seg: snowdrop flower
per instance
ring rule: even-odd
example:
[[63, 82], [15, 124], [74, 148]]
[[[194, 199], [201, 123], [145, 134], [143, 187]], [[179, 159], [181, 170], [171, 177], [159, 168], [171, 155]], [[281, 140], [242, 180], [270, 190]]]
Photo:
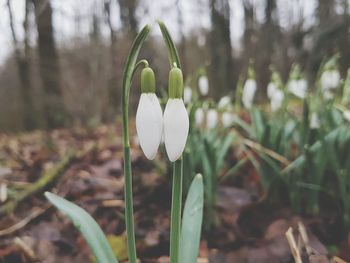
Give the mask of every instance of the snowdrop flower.
[[232, 124], [234, 120], [234, 115], [232, 113], [228, 112], [224, 112], [221, 117], [222, 123], [225, 128], [226, 128], [232, 125]]
[[181, 156], [186, 144], [188, 134], [189, 130], [189, 117], [182, 98], [183, 88], [183, 76], [181, 70], [177, 68], [172, 68], [169, 74], [169, 99], [166, 105], [163, 118], [164, 135], [164, 139], [166, 151], [169, 159], [172, 162], [176, 161]]
[[304, 79], [301, 79], [297, 80], [292, 80], [288, 85], [288, 89], [292, 94], [301, 99], [303, 99], [305, 98], [307, 94], [307, 90], [308, 86], [307, 85], [307, 81]]
[[267, 87], [267, 96], [270, 100], [271, 98], [277, 89], [278, 89], [275, 83], [271, 82], [270, 82]]
[[327, 70], [322, 73], [321, 78], [320, 80], [323, 91], [325, 91], [337, 88], [339, 86], [340, 80], [340, 75], [338, 71], [336, 70]]
[[324, 99], [326, 100], [330, 100], [334, 98], [334, 95], [331, 90], [324, 90], [323, 95]]
[[198, 81], [199, 89], [201, 95], [206, 96], [208, 94], [209, 90], [209, 84], [207, 76], [203, 75], [201, 76], [200, 76]]
[[197, 127], [199, 127], [203, 124], [204, 120], [204, 110], [202, 108], [198, 108], [195, 112], [195, 123]]
[[155, 158], [161, 140], [162, 134], [162, 122], [163, 124], [162, 110], [158, 99], [155, 93], [155, 78], [152, 68], [147, 67], [142, 70], [141, 77], [141, 87], [142, 93], [139, 102], [136, 115], [136, 128], [139, 141], [142, 150], [147, 158], [151, 160]]
[[345, 119], [346, 120], [349, 122], [350, 122], [350, 110], [346, 110], [346, 112], [345, 110], [343, 114]]
[[219, 109], [223, 109], [229, 106], [231, 102], [231, 100], [229, 96], [225, 96], [221, 98], [218, 103], [218, 107]]
[[216, 110], [214, 109], [210, 109], [207, 113], [207, 128], [211, 129], [215, 127], [217, 124], [218, 118], [218, 114]]
[[320, 128], [320, 121], [317, 113], [315, 112], [313, 113], [312, 113], [310, 121], [310, 128], [315, 129], [316, 129]]
[[184, 89], [184, 103], [187, 104], [191, 102], [192, 96], [192, 89], [190, 87], [186, 86]]
[[257, 87], [256, 81], [253, 79], [248, 79], [245, 83], [243, 90], [242, 101], [245, 108], [250, 109], [251, 109], [253, 102], [255, 94]]
[[272, 94], [270, 98], [271, 99], [270, 103], [271, 107], [271, 110], [274, 112], [281, 108], [284, 98], [284, 94], [282, 90], [276, 89]]

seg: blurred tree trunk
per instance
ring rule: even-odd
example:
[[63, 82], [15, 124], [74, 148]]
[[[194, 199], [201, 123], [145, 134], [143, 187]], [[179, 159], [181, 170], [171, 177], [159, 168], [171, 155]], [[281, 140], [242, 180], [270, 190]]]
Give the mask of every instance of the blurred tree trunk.
[[232, 52], [230, 34], [230, 9], [228, 0], [210, 0], [212, 28], [210, 35], [210, 47], [211, 57], [210, 72], [211, 94], [214, 98], [218, 99], [223, 95], [235, 88], [237, 81], [237, 72], [234, 71], [234, 65], [232, 56]]
[[63, 127], [66, 116], [61, 87], [61, 72], [59, 63], [59, 59], [55, 44], [52, 17], [52, 11], [51, 2], [48, 0], [32, 0], [34, 4], [38, 36], [38, 49], [40, 64], [40, 73], [45, 94], [44, 113], [46, 120], [46, 128], [54, 128]]
[[324, 57], [330, 56], [332, 53], [332, 46], [333, 39], [329, 37], [329, 32], [334, 31], [330, 28], [333, 26], [333, 21], [335, 13], [334, 0], [318, 0], [318, 5], [316, 10], [316, 14], [317, 24], [314, 29], [314, 42], [312, 51], [309, 62], [308, 69], [309, 77], [310, 81], [314, 81], [317, 73]]
[[107, 120], [112, 120], [116, 113], [120, 105], [120, 90], [117, 73], [117, 49], [116, 51], [117, 43], [117, 35], [115, 30], [112, 24], [112, 19], [111, 8], [112, 0], [106, 0], [105, 3], [104, 8], [106, 16], [107, 23], [109, 28], [110, 36], [110, 56], [111, 62], [110, 60], [111, 65], [110, 76], [108, 83], [108, 104], [104, 111], [106, 116]]
[[242, 59], [241, 64], [241, 70], [246, 73], [249, 66], [249, 61], [255, 58], [256, 56], [256, 41], [257, 37], [256, 33], [256, 22], [254, 18], [254, 9], [252, 3], [249, 1], [243, 1], [244, 14], [245, 28], [243, 35], [243, 46], [244, 50]]
[[29, 0], [26, 0], [25, 7], [25, 19], [23, 24], [24, 30], [24, 53], [20, 48], [14, 26], [14, 20], [10, 0], [7, 0], [8, 14], [9, 12], [10, 27], [12, 35], [16, 63], [17, 65], [20, 83], [20, 94], [23, 113], [23, 126], [25, 130], [31, 130], [37, 127], [36, 116], [34, 109], [32, 95], [32, 88], [30, 74], [30, 61], [29, 54], [28, 31], [28, 18], [30, 9], [29, 4]]
[[122, 27], [127, 29], [127, 30], [130, 34], [132, 39], [137, 35], [138, 29], [138, 22], [136, 18], [136, 11], [138, 3], [138, 0], [118, 0], [120, 8], [120, 18], [122, 23]]
[[269, 82], [271, 73], [270, 68], [274, 51], [274, 46], [276, 42], [278, 34], [278, 26], [276, 20], [276, 0], [266, 0], [265, 13], [265, 21], [260, 31], [259, 45], [256, 64], [257, 79], [258, 89], [258, 94], [260, 98], [266, 97], [266, 88]]

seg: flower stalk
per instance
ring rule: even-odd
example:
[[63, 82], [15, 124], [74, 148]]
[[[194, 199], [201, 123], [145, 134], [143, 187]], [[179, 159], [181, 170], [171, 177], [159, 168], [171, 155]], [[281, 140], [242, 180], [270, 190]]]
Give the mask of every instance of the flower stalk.
[[171, 217], [171, 222], [170, 245], [170, 263], [178, 263], [179, 261], [180, 236], [181, 230], [181, 218], [182, 198], [183, 164], [182, 159], [181, 159], [174, 162], [173, 171], [172, 194]]
[[[174, 163], [173, 170], [172, 198], [171, 217], [170, 242], [170, 263], [179, 263], [180, 238], [181, 228], [181, 214], [182, 192], [183, 170], [183, 160], [181, 155]], [[181, 65], [177, 50], [171, 37], [167, 29], [162, 21], [158, 21], [159, 26], [168, 49], [168, 53], [170, 65], [171, 68], [177, 68], [181, 71]], [[171, 96], [177, 97], [179, 95], [183, 96], [183, 92], [181, 91], [179, 92], [174, 92], [177, 94], [169, 94], [171, 98]]]
[[132, 174], [130, 153], [129, 130], [128, 112], [129, 102], [129, 95], [131, 86], [132, 78], [136, 70], [139, 65], [143, 64], [147, 65], [143, 59], [138, 63], [136, 63], [139, 52], [142, 45], [150, 31], [150, 28], [147, 24], [137, 36], [133, 44], [129, 54], [123, 74], [122, 91], [122, 104], [123, 126], [123, 137], [124, 159], [124, 169], [125, 183], [124, 187], [125, 203], [125, 220], [127, 236], [127, 244], [129, 263], [136, 263], [137, 259], [135, 239], [134, 221], [133, 210], [132, 180]]

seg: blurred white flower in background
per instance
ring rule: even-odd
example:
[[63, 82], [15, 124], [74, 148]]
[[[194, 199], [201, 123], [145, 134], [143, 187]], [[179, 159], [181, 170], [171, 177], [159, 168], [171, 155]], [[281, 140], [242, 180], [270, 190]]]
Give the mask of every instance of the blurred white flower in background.
[[202, 125], [204, 121], [204, 110], [202, 108], [198, 108], [195, 112], [195, 123], [197, 127], [203, 126]]
[[209, 111], [208, 109], [207, 116], [207, 121], [206, 119], [207, 123], [205, 124], [207, 124], [207, 128], [211, 129], [216, 127], [215, 126], [217, 125], [218, 119], [218, 114], [216, 110], [217, 109], [210, 109]]
[[343, 114], [345, 119], [346, 120], [349, 122], [350, 122], [350, 110], [346, 110], [346, 112], [345, 110]]
[[233, 114], [229, 112], [224, 112], [221, 117], [222, 123], [225, 128], [226, 128], [232, 125], [233, 122], [235, 118], [234, 114]]
[[307, 81], [304, 79], [300, 79], [298, 80], [291, 80], [289, 84], [288, 85], [288, 91], [299, 98], [303, 99], [306, 97], [307, 93], [308, 86], [307, 85]]
[[218, 103], [218, 108], [221, 109], [227, 108], [231, 103], [231, 98], [229, 96], [225, 96], [221, 98]]
[[321, 128], [320, 127], [320, 122], [318, 114], [315, 112], [313, 112], [311, 116], [310, 123], [310, 128], [315, 129]]
[[198, 81], [199, 89], [201, 95], [206, 96], [208, 94], [209, 90], [209, 82], [207, 76], [203, 75], [201, 76], [200, 76]]
[[270, 82], [267, 87], [267, 96], [270, 100], [272, 96], [277, 89], [278, 89], [275, 83], [271, 82]]
[[256, 81], [253, 79], [248, 79], [245, 83], [243, 90], [242, 101], [245, 108], [250, 109], [251, 109], [256, 91], [257, 87]]
[[184, 89], [184, 103], [187, 104], [191, 102], [192, 96], [192, 89], [190, 87], [186, 86]]
[[284, 98], [284, 94], [282, 90], [276, 89], [271, 95], [270, 100], [271, 110], [274, 112], [281, 108]]
[[320, 81], [321, 81], [321, 86], [324, 92], [332, 89], [336, 89], [339, 86], [340, 82], [340, 75], [338, 71], [336, 70], [327, 70], [322, 73]]
[[324, 99], [326, 100], [330, 100], [334, 98], [334, 95], [331, 90], [324, 90], [323, 95]]

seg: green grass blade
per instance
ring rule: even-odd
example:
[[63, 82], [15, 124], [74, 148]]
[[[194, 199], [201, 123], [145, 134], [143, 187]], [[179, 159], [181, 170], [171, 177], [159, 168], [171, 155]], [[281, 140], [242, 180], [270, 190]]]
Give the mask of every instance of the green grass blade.
[[204, 200], [203, 195], [203, 183], [202, 176], [199, 174], [195, 176], [190, 187], [184, 208], [182, 229], [181, 230], [180, 259], [180, 263], [196, 263], [198, 255], [200, 242], [201, 230], [203, 215], [203, 204]]
[[79, 230], [86, 240], [98, 262], [101, 263], [118, 263], [110, 246], [103, 232], [97, 223], [85, 210], [71, 202], [63, 198], [49, 192], [46, 192], [45, 195], [48, 200], [57, 208], [63, 213], [70, 218], [77, 229]]

